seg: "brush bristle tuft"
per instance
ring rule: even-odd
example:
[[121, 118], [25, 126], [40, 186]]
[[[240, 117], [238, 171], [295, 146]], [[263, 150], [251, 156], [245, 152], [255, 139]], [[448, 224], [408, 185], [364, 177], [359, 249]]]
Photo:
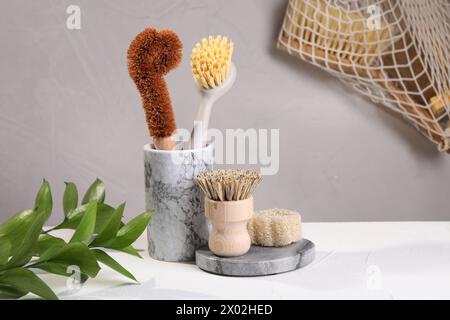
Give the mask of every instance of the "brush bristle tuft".
[[250, 170], [215, 170], [202, 172], [197, 177], [197, 182], [200, 187], [208, 198], [215, 201], [235, 201], [247, 199], [251, 196], [262, 179], [261, 175], [258, 172]]
[[146, 118], [149, 130], [151, 136], [161, 138], [170, 136], [176, 129], [175, 117], [173, 112], [172, 105], [166, 82], [163, 77], [172, 69], [176, 67], [180, 64], [182, 56], [182, 43], [175, 32], [168, 30], [158, 30], [151, 28], [147, 28], [136, 36], [129, 46], [128, 53], [128, 70], [140, 93], [144, 110], [146, 114]]
[[234, 46], [232, 42], [225, 37], [218, 35], [217, 37], [209, 36], [209, 39], [203, 38], [201, 42], [196, 44], [192, 51], [191, 58], [191, 68], [193, 76], [199, 86], [205, 89], [212, 89], [222, 84], [227, 79]]

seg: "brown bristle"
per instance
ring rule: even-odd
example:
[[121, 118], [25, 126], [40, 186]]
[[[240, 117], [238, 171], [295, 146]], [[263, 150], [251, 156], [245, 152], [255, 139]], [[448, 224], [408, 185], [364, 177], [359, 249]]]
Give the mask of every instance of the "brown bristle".
[[258, 172], [250, 170], [213, 170], [211, 171], [204, 171], [197, 176], [197, 183], [209, 199], [217, 201], [235, 201], [247, 199], [251, 196], [262, 179], [261, 175]]
[[128, 50], [128, 69], [130, 76], [136, 85], [140, 93], [143, 107], [146, 114], [146, 119], [151, 136], [160, 138], [169, 136], [176, 130], [176, 125], [170, 97], [167, 86], [163, 76], [180, 64], [182, 56], [182, 43], [175, 32], [168, 30], [162, 30], [158, 31], [152, 28], [147, 28], [136, 36], [136, 37], [131, 43]]

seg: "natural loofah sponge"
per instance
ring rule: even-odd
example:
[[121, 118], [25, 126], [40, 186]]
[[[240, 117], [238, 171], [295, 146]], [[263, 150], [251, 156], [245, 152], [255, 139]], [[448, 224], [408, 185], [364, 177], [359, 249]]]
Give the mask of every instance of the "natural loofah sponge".
[[268, 210], [254, 212], [253, 218], [251, 220], [248, 225], [249, 233], [253, 244], [264, 246], [272, 246], [279, 247], [288, 245], [301, 239], [301, 216], [298, 212], [284, 209], [279, 209], [276, 208]]

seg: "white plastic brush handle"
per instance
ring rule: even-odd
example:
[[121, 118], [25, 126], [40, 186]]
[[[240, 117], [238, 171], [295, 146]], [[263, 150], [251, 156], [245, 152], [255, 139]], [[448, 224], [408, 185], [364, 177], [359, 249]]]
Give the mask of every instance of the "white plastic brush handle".
[[191, 136], [191, 141], [187, 144], [189, 148], [195, 149], [205, 147], [207, 142], [207, 137], [209, 126], [209, 122], [212, 108], [215, 102], [229, 90], [233, 85], [235, 81], [236, 77], [236, 69], [233, 63], [231, 63], [230, 66], [229, 76], [228, 77], [223, 84], [216, 88], [212, 89], [200, 89], [201, 100], [200, 104], [194, 124]]
[[207, 142], [207, 136], [211, 111], [213, 105], [216, 100], [214, 96], [206, 95], [202, 92], [200, 105], [197, 114], [197, 116], [194, 122], [194, 126], [191, 135], [191, 148], [193, 149], [202, 148]]

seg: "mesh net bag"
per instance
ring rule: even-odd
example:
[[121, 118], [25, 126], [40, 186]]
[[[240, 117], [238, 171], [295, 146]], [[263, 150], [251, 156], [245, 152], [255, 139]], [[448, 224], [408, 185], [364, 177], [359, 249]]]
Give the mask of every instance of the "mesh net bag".
[[398, 112], [415, 125], [419, 131], [437, 145], [440, 151], [450, 152], [450, 1], [446, 0], [289, 0], [278, 42], [278, 47], [329, 72], [375, 102], [380, 103]]

